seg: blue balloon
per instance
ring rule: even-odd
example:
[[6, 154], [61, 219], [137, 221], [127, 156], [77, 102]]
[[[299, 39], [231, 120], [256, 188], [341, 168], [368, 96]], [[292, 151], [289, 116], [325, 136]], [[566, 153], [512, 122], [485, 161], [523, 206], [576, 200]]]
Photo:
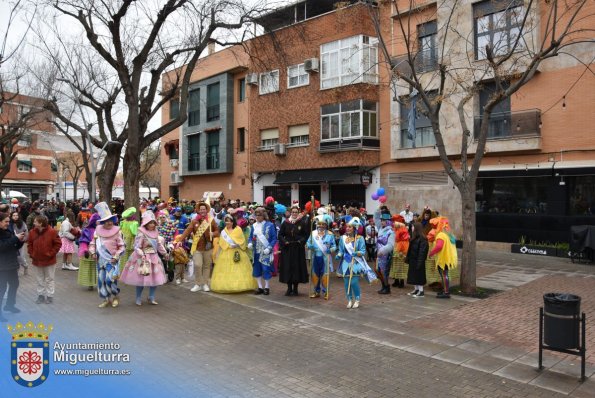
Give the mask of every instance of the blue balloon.
[[381, 187], [377, 189], [377, 194], [380, 198], [380, 196], [384, 196], [385, 194], [385, 188]]

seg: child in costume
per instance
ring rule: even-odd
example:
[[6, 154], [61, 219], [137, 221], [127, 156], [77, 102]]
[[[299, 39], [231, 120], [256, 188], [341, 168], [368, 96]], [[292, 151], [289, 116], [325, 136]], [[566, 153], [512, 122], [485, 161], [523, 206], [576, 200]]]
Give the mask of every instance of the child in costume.
[[442, 298], [446, 299], [450, 298], [449, 289], [449, 271], [458, 267], [458, 257], [456, 247], [456, 239], [450, 230], [448, 219], [442, 216], [431, 219], [430, 222], [436, 231], [435, 234], [435, 242], [433, 248], [429, 254], [429, 258], [436, 256], [435, 260], [438, 271], [442, 280], [442, 284], [443, 290], [437, 294], [437, 298]]
[[382, 288], [377, 292], [380, 294], [390, 294], [389, 275], [392, 262], [392, 258], [395, 242], [395, 235], [392, 226], [391, 215], [387, 208], [384, 210], [375, 212], [374, 218], [376, 223], [379, 227], [376, 243], [376, 247], [377, 267], [376, 271], [382, 284]]
[[314, 253], [311, 263], [310, 278], [310, 298], [315, 298], [320, 297], [321, 293], [327, 301], [329, 297], [329, 292], [330, 272], [333, 272], [332, 255], [336, 250], [334, 234], [327, 229], [332, 223], [332, 219], [327, 215], [319, 215], [316, 217], [317, 227], [311, 234], [307, 242], [307, 248]]
[[346, 226], [346, 233], [340, 238], [338, 252], [336, 259], [341, 261], [337, 271], [337, 275], [344, 278], [344, 286], [348, 302], [346, 308], [358, 308], [360, 304], [361, 294], [359, 283], [360, 276], [364, 275], [371, 270], [364, 258], [366, 252], [365, 241], [363, 237], [357, 234], [357, 229], [362, 226], [359, 217], [352, 217]]
[[171, 254], [172, 255], [175, 269], [175, 281], [177, 285], [188, 282], [185, 278], [185, 269], [190, 259], [189, 258], [188, 252], [185, 247], [184, 242], [181, 235], [177, 235], [174, 241]]
[[95, 212], [90, 218], [86, 227], [83, 229], [81, 237], [79, 240], [79, 249], [78, 253], [79, 259], [79, 268], [77, 281], [79, 285], [88, 287], [88, 290], [92, 290], [97, 284], [97, 264], [90, 254], [89, 250], [89, 246], [93, 239], [96, 225], [99, 220], [99, 215]]
[[[158, 304], [155, 300], [155, 293], [157, 286], [163, 285], [166, 281], [166, 276], [159, 254], [166, 256], [166, 251], [163, 245], [163, 239], [159, 239], [157, 228], [157, 224], [154, 213], [150, 210], [146, 210], [143, 214], [140, 226], [134, 242], [134, 250], [123, 270], [121, 278], [122, 282], [129, 285], [136, 286], [136, 305], [142, 305], [141, 298], [144, 287], [148, 285], [149, 289], [148, 303], [152, 305]], [[145, 264], [148, 268], [147, 273], [143, 272]]]
[[98, 292], [103, 301], [99, 306], [101, 308], [107, 307], [111, 303], [112, 307], [117, 307], [119, 303], [118, 295], [120, 291], [117, 282], [119, 274], [119, 263], [120, 257], [125, 249], [124, 241], [118, 226], [114, 225], [117, 221], [117, 216], [113, 215], [107, 203], [101, 202], [94, 206], [99, 216], [99, 223], [94, 232], [94, 237], [89, 246], [89, 253], [93, 255], [97, 262], [97, 281]]
[[254, 294], [260, 294], [269, 295], [270, 291], [270, 279], [272, 278], [273, 264], [273, 250], [277, 241], [277, 233], [275, 225], [266, 218], [268, 218], [267, 211], [262, 207], [258, 207], [255, 211], [256, 222], [251, 227], [251, 231], [248, 245], [248, 249], [253, 250], [253, 277], [257, 280], [258, 288]]
[[395, 215], [393, 218], [393, 228], [395, 232], [396, 243], [393, 255], [392, 264], [390, 275], [394, 280], [393, 287], [404, 288], [405, 280], [408, 273], [408, 266], [404, 260], [407, 254], [409, 246], [410, 236], [409, 231], [405, 223], [404, 218], [400, 215]]
[[137, 209], [135, 207], [131, 207], [122, 212], [122, 220], [120, 224], [120, 228], [123, 236], [126, 247], [125, 251], [122, 256], [120, 263], [120, 273], [127, 262], [134, 249], [134, 241], [138, 230], [139, 224], [136, 218]]

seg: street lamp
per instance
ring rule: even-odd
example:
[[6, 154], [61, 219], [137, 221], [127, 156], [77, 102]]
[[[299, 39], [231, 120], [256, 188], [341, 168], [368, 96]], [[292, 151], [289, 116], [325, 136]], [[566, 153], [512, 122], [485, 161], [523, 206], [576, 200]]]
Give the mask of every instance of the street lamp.
[[[91, 160], [91, 195], [90, 199], [92, 203], [96, 203], [96, 169], [98, 161], [96, 163], [93, 151], [93, 145], [91, 139], [89, 130], [89, 126], [86, 121], [85, 116], [78, 96], [77, 95], [76, 90], [72, 82], [66, 78], [60, 77], [55, 80], [67, 83], [70, 87], [82, 117], [84, 126], [84, 130], [87, 138], [89, 149], [89, 153]], [[98, 159], [107, 146], [107, 145], [112, 143], [119, 144], [119, 142], [115, 141], [107, 140], [99, 153]]]

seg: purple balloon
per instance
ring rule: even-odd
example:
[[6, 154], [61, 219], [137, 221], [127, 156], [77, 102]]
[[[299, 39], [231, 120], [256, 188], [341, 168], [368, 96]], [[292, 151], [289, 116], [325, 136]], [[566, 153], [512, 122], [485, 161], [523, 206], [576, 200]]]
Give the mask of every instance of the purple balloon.
[[371, 196], [372, 199], [374, 200], [378, 200], [379, 196], [378, 197], [377, 193], [373, 193]]

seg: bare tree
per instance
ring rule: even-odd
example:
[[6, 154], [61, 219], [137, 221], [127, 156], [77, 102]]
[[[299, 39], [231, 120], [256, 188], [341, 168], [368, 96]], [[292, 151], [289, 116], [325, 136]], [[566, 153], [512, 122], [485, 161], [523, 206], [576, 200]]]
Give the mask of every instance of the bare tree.
[[71, 179], [73, 186], [74, 191], [73, 194], [73, 199], [76, 200], [78, 199], [78, 189], [77, 189], [79, 180], [82, 174], [85, 169], [85, 166], [82, 154], [77, 152], [67, 152], [58, 155], [57, 158], [58, 163], [62, 165], [64, 169], [66, 169]]
[[[476, 225], [475, 212], [476, 186], [479, 169], [486, 150], [490, 120], [497, 105], [517, 92], [530, 81], [544, 61], [562, 55], [578, 58], [574, 50], [584, 44], [593, 42], [595, 19], [588, 0], [512, 1], [492, 2], [495, 7], [504, 5], [503, 18], [509, 20], [508, 27], [513, 26], [506, 34], [489, 36], [489, 40], [478, 43], [476, 48], [469, 2], [460, 0], [441, 0], [432, 8], [412, 0], [385, 0], [369, 7], [379, 40], [379, 47], [388, 68], [395, 100], [399, 100], [399, 95], [419, 103], [419, 108], [430, 120], [440, 160], [446, 172], [460, 193], [462, 205], [463, 241], [461, 283], [462, 291], [473, 294], [476, 289]], [[437, 20], [437, 35], [435, 68], [428, 68], [424, 62], [428, 59], [425, 48], [420, 48], [414, 19], [422, 13], [426, 21]], [[473, 128], [469, 126], [473, 113], [473, 99], [484, 89], [486, 80], [493, 81], [493, 88], [480, 114], [479, 127], [472, 138]], [[390, 20], [393, 14], [395, 30], [393, 37], [382, 20]], [[455, 149], [446, 140], [455, 133], [461, 140]], [[485, 22], [487, 29], [502, 21]], [[403, 49], [400, 55], [390, 51], [395, 47]], [[459, 117], [447, 118], [444, 114], [448, 112]]]
[[[95, 96], [100, 88], [83, 84], [90, 81], [76, 70], [79, 80], [68, 78], [77, 92], [78, 102], [95, 112], [100, 137], [102, 128], [113, 132], [108, 124], [113, 123], [115, 135], [110, 138], [126, 145], [124, 159], [126, 174], [124, 193], [126, 206], [138, 205], [141, 154], [143, 150], [168, 132], [182, 125], [188, 116], [185, 111], [179, 112], [179, 117], [152, 131], [148, 131], [148, 123], [160, 110], [163, 105], [173, 99], [179, 99], [181, 111], [187, 108], [188, 84], [200, 56], [212, 39], [217, 37], [226, 42], [245, 28], [247, 23], [264, 10], [263, 2], [257, 6], [248, 7], [241, 0], [228, 0], [210, 1], [168, 0], [156, 8], [154, 3], [137, 2], [132, 0], [116, 1], [94, 1], [82, 2], [65, 0], [46, 2], [66, 21], [75, 21], [82, 30], [87, 46], [95, 57], [89, 56], [93, 61], [83, 71], [86, 75], [97, 70], [101, 71], [99, 80], [108, 79], [110, 90], [105, 90], [100, 100]], [[114, 155], [107, 148], [105, 180], [113, 182], [117, 167], [109, 167], [115, 163], [117, 147], [113, 146]], [[177, 68], [178, 73], [168, 74], [169, 80], [163, 82], [166, 91], [159, 92], [160, 77], [165, 71]], [[125, 120], [118, 129], [115, 125], [115, 120]], [[84, 135], [85, 128], [71, 126]], [[93, 138], [92, 143], [98, 147], [103, 143]], [[115, 116], [116, 109], [122, 113]], [[121, 108], [116, 107], [120, 100]]]
[[149, 196], [152, 196], [151, 189], [160, 186], [160, 174], [161, 146], [159, 145], [146, 147], [141, 154], [141, 162], [140, 183], [149, 189]]

